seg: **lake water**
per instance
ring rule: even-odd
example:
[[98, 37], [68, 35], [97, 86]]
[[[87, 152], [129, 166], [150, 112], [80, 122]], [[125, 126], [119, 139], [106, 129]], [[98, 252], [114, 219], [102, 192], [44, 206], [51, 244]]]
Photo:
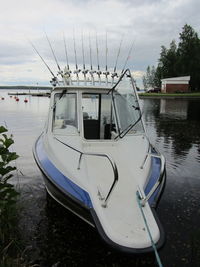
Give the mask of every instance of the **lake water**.
[[[75, 216], [49, 199], [46, 195], [41, 174], [34, 161], [32, 153], [33, 143], [42, 130], [48, 110], [49, 98], [45, 97], [27, 97], [29, 103], [24, 103], [25, 96], [19, 96], [19, 102], [7, 95], [7, 91], [0, 90], [0, 126], [5, 124], [14, 137], [15, 143], [11, 148], [21, 156], [15, 163], [18, 170], [15, 174], [13, 181], [21, 192], [20, 204], [21, 208], [19, 229], [26, 246], [26, 256], [30, 263], [39, 266], [82, 266], [86, 264], [90, 266], [156, 266], [154, 255], [127, 256], [110, 250], [100, 239], [95, 230]], [[150, 140], [160, 151], [165, 156], [167, 163], [167, 181], [165, 190], [157, 211], [166, 233], [166, 244], [159, 252], [164, 266], [200, 266], [200, 100], [145, 99], [141, 100], [146, 128]], [[6, 100], [1, 100], [2, 95]]]

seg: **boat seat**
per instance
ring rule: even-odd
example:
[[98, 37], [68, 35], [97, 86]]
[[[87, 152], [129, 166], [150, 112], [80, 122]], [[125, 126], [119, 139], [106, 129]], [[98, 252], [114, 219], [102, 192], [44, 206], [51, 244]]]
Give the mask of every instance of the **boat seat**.
[[91, 119], [87, 119], [83, 121], [84, 123], [84, 137], [87, 139], [100, 139], [99, 122], [98, 120]]
[[112, 124], [112, 127], [110, 124], [106, 124], [105, 126], [104, 135], [104, 139], [111, 139], [111, 132], [116, 131], [115, 126], [115, 124]]

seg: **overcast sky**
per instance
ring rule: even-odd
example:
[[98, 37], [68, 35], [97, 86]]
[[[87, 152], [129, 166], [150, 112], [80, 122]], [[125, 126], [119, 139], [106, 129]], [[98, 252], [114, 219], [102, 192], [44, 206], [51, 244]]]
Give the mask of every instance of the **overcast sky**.
[[75, 62], [73, 38], [73, 31], [75, 36], [76, 43], [78, 66], [82, 68], [82, 34], [83, 36], [83, 44], [86, 64], [90, 64], [89, 55], [89, 34], [91, 39], [92, 55], [93, 67], [97, 66], [96, 41], [96, 34], [98, 42], [100, 67], [103, 71], [105, 68], [106, 56], [106, 33], [107, 31], [108, 55], [108, 66], [111, 70], [114, 68], [121, 39], [123, 38], [121, 49], [117, 65], [117, 69], [122, 69], [132, 43], [134, 42], [132, 53], [127, 65], [134, 73], [138, 83], [141, 84], [140, 79], [148, 65], [156, 65], [159, 57], [160, 49], [161, 45], [169, 46], [170, 42], [174, 39], [178, 41], [179, 35], [185, 23], [190, 24], [199, 34], [200, 28], [200, 0], [194, 0], [82, 0], [0, 0], [1, 7], [0, 12], [0, 85], [25, 84], [29, 85], [44, 84], [49, 85], [51, 75], [45, 66], [31, 46], [28, 39], [34, 44], [53, 72], [57, 72], [56, 65], [46, 38], [44, 33], [46, 32], [52, 45], [61, 67], [65, 66], [66, 62], [65, 49], [63, 39], [63, 32], [66, 40], [69, 62], [72, 69], [75, 69]]

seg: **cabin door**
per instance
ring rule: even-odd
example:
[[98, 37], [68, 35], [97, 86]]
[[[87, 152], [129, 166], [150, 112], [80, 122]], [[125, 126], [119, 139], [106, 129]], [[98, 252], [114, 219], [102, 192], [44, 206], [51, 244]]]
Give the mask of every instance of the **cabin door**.
[[115, 130], [114, 115], [111, 95], [106, 94], [102, 94], [84, 93], [82, 97], [82, 104], [83, 118], [84, 134], [84, 138], [87, 139], [111, 139], [111, 132]]

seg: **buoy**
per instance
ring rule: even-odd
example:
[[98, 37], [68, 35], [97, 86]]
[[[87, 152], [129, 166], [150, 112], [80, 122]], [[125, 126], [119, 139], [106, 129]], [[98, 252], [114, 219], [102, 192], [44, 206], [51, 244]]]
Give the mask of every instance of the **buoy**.
[[12, 98], [12, 95], [10, 95], [10, 98]]
[[18, 102], [19, 100], [20, 99], [16, 97], [16, 101]]
[[26, 103], [29, 101], [25, 98], [24, 101]]
[[4, 100], [6, 98], [2, 97], [1, 96], [1, 100]]

